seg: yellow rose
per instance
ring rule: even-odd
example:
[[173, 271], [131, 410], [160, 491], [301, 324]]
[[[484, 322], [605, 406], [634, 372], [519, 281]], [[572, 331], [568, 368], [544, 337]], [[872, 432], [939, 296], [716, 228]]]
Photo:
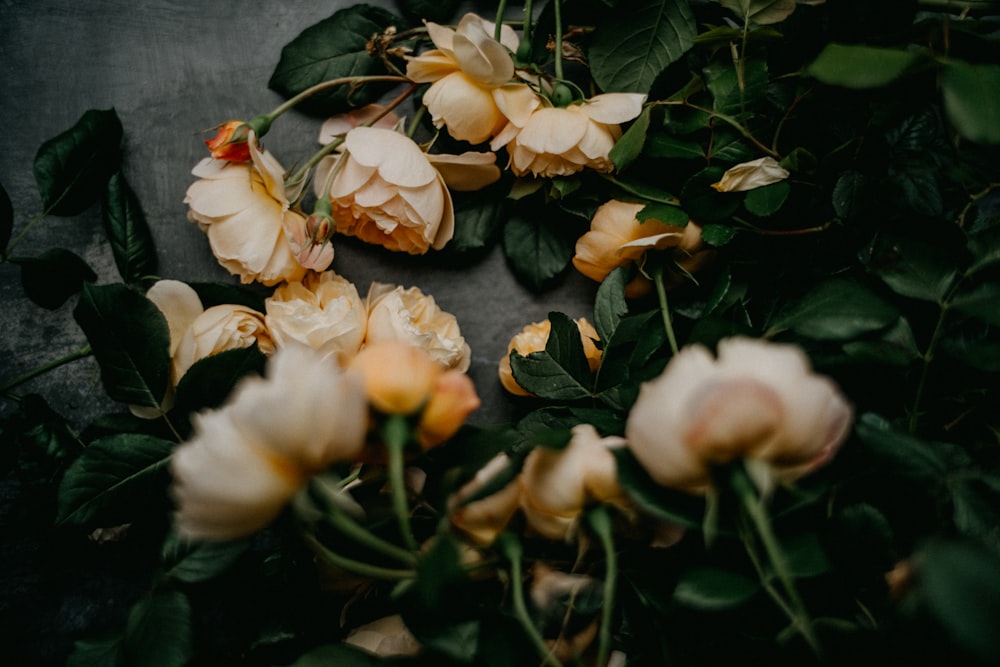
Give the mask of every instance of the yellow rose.
[[520, 503], [521, 488], [515, 479], [497, 492], [478, 500], [467, 502], [489, 483], [509, 465], [509, 456], [501, 453], [480, 469], [473, 478], [454, 494], [449, 504], [451, 510], [450, 519], [452, 526], [477, 545], [484, 546], [491, 544], [506, 527], [517, 511]]
[[539, 107], [525, 119], [511, 116], [507, 125], [493, 140], [489, 146], [495, 151], [506, 145], [510, 158], [510, 168], [518, 176], [529, 174], [542, 177], [565, 176], [590, 168], [600, 172], [611, 172], [613, 167], [609, 154], [621, 134], [619, 124], [637, 118], [647, 96], [634, 93], [606, 93], [564, 108], [552, 107]]
[[417, 428], [417, 440], [425, 450], [442, 443], [456, 433], [468, 416], [480, 406], [481, 402], [475, 390], [472, 380], [463, 372], [456, 370], [448, 370], [439, 377], [422, 413]]
[[221, 265], [245, 283], [256, 281], [269, 285], [301, 279], [305, 274], [305, 268], [297, 261], [289, 243], [289, 237], [301, 234], [306, 218], [290, 209], [283, 183], [283, 168], [271, 154], [260, 150], [251, 131], [249, 138], [250, 162], [237, 163], [207, 158], [199, 163], [191, 173], [201, 178], [188, 188], [184, 202], [189, 205], [189, 217], [207, 234], [211, 248]]
[[748, 461], [748, 470], [763, 491], [768, 491], [774, 478], [785, 481], [795, 480], [829, 461], [849, 432], [853, 411], [830, 379], [813, 373], [806, 355], [798, 347], [744, 338], [730, 338], [719, 343], [717, 359], [702, 346], [688, 346], [672, 359], [661, 376], [643, 385], [627, 420], [626, 435], [630, 449], [658, 484], [700, 494], [711, 484], [710, 467], [740, 459]]
[[263, 314], [246, 306], [230, 304], [222, 304], [208, 308], [193, 320], [186, 330], [178, 343], [173, 358], [173, 376], [179, 381], [195, 362], [211, 355], [227, 350], [249, 347], [256, 343], [263, 354], [271, 354], [274, 350], [274, 344], [267, 330]]
[[[500, 361], [498, 367], [498, 374], [501, 384], [509, 393], [520, 396], [531, 396], [532, 394], [521, 387], [514, 378], [510, 361], [510, 353], [515, 351], [522, 356], [526, 356], [531, 353], [544, 350], [551, 330], [551, 324], [549, 320], [527, 324], [522, 330], [512, 338], [508, 346], [507, 354]], [[597, 347], [595, 341], [599, 340], [599, 336], [593, 326], [584, 318], [574, 320], [579, 328], [586, 358], [591, 371], [595, 371], [600, 364], [601, 352]]]
[[363, 378], [365, 393], [373, 407], [382, 413], [408, 415], [416, 413], [429, 399], [443, 370], [425, 351], [402, 341], [388, 340], [366, 345], [349, 363], [349, 368], [358, 371]]
[[355, 460], [363, 449], [368, 417], [360, 378], [342, 370], [331, 356], [325, 357], [303, 346], [280, 350], [269, 360], [266, 376], [243, 379], [222, 408], [198, 414], [194, 420], [194, 436], [177, 448], [170, 461], [174, 480], [172, 493], [177, 503], [176, 525], [182, 536], [191, 539], [226, 540], [248, 535], [268, 524], [294, 496], [310, 476], [322, 471], [335, 462]]
[[[590, 230], [582, 235], [577, 241], [573, 263], [580, 272], [591, 279], [600, 282], [615, 268], [640, 260], [647, 251], [673, 249], [672, 258], [681, 268], [690, 273], [696, 270], [712, 255], [701, 240], [701, 227], [692, 221], [683, 227], [669, 225], [651, 218], [640, 223], [636, 217], [645, 206], [611, 199], [597, 209], [592, 219]], [[639, 296], [648, 291], [651, 282], [643, 276], [639, 276], [628, 285], [626, 293], [629, 297]]]
[[500, 42], [493, 40], [494, 24], [470, 13], [464, 16], [455, 30], [430, 22], [426, 23], [428, 34], [437, 48], [407, 59], [407, 76], [415, 82], [432, 84], [424, 94], [423, 101], [436, 127], [446, 127], [452, 137], [475, 144], [483, 142], [496, 135], [509, 122], [505, 112], [528, 114], [541, 103], [530, 87], [522, 83], [510, 83], [516, 72], [510, 53], [518, 50], [518, 39], [510, 26], [502, 26]]
[[456, 317], [440, 309], [432, 296], [426, 295], [417, 287], [405, 289], [399, 286], [374, 282], [371, 286], [368, 295], [368, 317], [366, 342], [370, 344], [385, 341], [401, 341], [422, 349], [444, 368], [453, 368], [463, 372], [469, 368], [471, 361], [471, 350], [461, 333]]
[[345, 362], [361, 348], [367, 328], [367, 308], [353, 283], [331, 271], [308, 274], [303, 281], [286, 283], [278, 287], [265, 302], [266, 313], [265, 320], [266, 326], [276, 346], [281, 347], [291, 344], [303, 344], [324, 353], [336, 353], [341, 362]]

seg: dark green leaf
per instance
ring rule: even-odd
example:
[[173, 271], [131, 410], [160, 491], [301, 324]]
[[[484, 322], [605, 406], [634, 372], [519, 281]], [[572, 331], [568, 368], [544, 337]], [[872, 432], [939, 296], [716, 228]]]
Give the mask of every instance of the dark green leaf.
[[[366, 52], [366, 45], [373, 35], [384, 32], [390, 26], [402, 27], [407, 24], [384, 8], [360, 4], [336, 12], [330, 17], [306, 29], [282, 49], [279, 62], [269, 81], [268, 86], [285, 97], [291, 97], [321, 82], [338, 78], [386, 74], [385, 69], [380, 59]], [[319, 113], [333, 114], [376, 101], [386, 89], [385, 85], [367, 84], [355, 90], [350, 86], [341, 86], [315, 94], [303, 105], [307, 110]]]
[[65, 662], [65, 667], [119, 667], [122, 663], [122, 637], [119, 633], [110, 637], [102, 639], [78, 640], [74, 645], [72, 651]]
[[873, 268], [875, 273], [896, 293], [909, 297], [937, 303], [945, 297], [957, 274], [957, 261], [940, 248], [909, 237], [882, 235], [873, 253]]
[[992, 64], [982, 64], [976, 65], [955, 61], [949, 61], [944, 65], [941, 75], [941, 84], [945, 110], [949, 119], [961, 135], [972, 141], [988, 144], [1000, 144], [1000, 65]]
[[60, 485], [57, 521], [62, 524], [90, 527], [98, 522], [104, 525], [115, 525], [132, 520], [143, 507], [161, 497], [169, 479], [167, 467], [175, 443], [155, 437], [139, 434], [120, 434], [106, 437], [95, 441], [83, 451], [66, 472]]
[[920, 354], [912, 329], [906, 319], [901, 317], [896, 325], [886, 330], [875, 340], [858, 340], [845, 343], [843, 349], [848, 355], [857, 360], [869, 363], [894, 365], [904, 367], [916, 359]]
[[722, 224], [706, 224], [702, 229], [702, 240], [706, 243], [712, 246], [718, 247], [726, 245], [735, 237], [736, 229], [728, 225]]
[[791, 188], [787, 182], [782, 181], [753, 189], [748, 192], [744, 200], [744, 205], [748, 212], [760, 217], [771, 216], [779, 210], [788, 198]]
[[741, 90], [739, 76], [731, 61], [723, 63], [713, 63], [705, 67], [703, 71], [709, 91], [713, 97], [713, 110], [725, 114], [738, 114], [764, 97], [767, 91], [768, 81], [766, 62], [761, 59], [747, 59], [745, 63], [743, 75], [743, 86]]
[[697, 28], [694, 16], [687, 2], [672, 0], [639, 0], [629, 5], [628, 11], [614, 11], [596, 32], [589, 51], [592, 77], [604, 92], [631, 92], [648, 93], [656, 78], [672, 63], [680, 59], [691, 47]]
[[890, 180], [901, 189], [903, 203], [911, 210], [922, 215], [937, 216], [942, 214], [944, 206], [940, 187], [936, 173], [929, 168], [915, 168], [913, 169], [890, 169]]
[[382, 659], [370, 653], [346, 644], [337, 643], [324, 645], [309, 651], [287, 666], [290, 667], [329, 667], [333, 666], [340, 667], [384, 667], [385, 663]]
[[740, 20], [748, 19], [752, 22], [759, 24], [768, 24], [780, 22], [789, 16], [795, 10], [796, 0], [721, 0], [721, 4], [734, 12]]
[[250, 545], [249, 540], [242, 540], [218, 542], [212, 541], [188, 541], [172, 532], [163, 546], [162, 558], [166, 576], [177, 581], [188, 583], [195, 583], [210, 580], [226, 570], [242, 555], [246, 552]]
[[125, 645], [125, 664], [149, 667], [184, 667], [192, 657], [193, 635], [190, 605], [185, 593], [175, 590], [160, 590], [141, 600], [131, 610], [126, 624]]
[[719, 181], [725, 171], [720, 167], [708, 167], [691, 176], [684, 185], [680, 193], [681, 205], [691, 218], [699, 221], [712, 222], [728, 218], [738, 209], [743, 198], [742, 193], [721, 193], [712, 188], [711, 184]]
[[734, 608], [750, 600], [760, 589], [760, 583], [739, 573], [709, 566], [697, 566], [682, 572], [674, 592], [674, 600], [684, 606], [707, 611], [717, 611]]
[[519, 280], [532, 290], [538, 292], [543, 290], [567, 268], [575, 250], [575, 238], [567, 232], [572, 231], [566, 220], [560, 219], [551, 220], [540, 216], [529, 217], [525, 215], [515, 214], [508, 219], [503, 229], [503, 243], [506, 257], [513, 271]]
[[848, 221], [855, 219], [859, 212], [863, 210], [863, 199], [865, 190], [866, 178], [861, 172], [850, 170], [841, 175], [834, 187], [832, 195], [832, 205], [836, 214], [841, 220]]
[[644, 514], [675, 524], [700, 531], [705, 508], [704, 501], [689, 494], [660, 486], [653, 481], [628, 448], [618, 448], [611, 450], [616, 459], [618, 477], [621, 486], [629, 497]]
[[12, 258], [11, 262], [20, 265], [22, 286], [26, 294], [35, 304], [50, 310], [56, 309], [81, 290], [86, 282], [94, 282], [98, 277], [83, 259], [71, 251], [60, 248], [53, 248], [34, 258]]
[[65, 470], [83, 449], [83, 445], [69, 427], [64, 418], [53, 410], [43, 398], [33, 393], [23, 397], [16, 412], [7, 418], [0, 433], [0, 448], [17, 456], [17, 466], [18, 476], [23, 487], [38, 485], [47, 487], [58, 480]]
[[879, 416], [870, 413], [862, 416], [856, 425], [856, 432], [870, 454], [882, 461], [884, 465], [893, 475], [928, 484], [932, 488], [940, 486], [949, 468], [943, 458], [945, 449], [937, 447], [937, 443], [929, 443], [900, 432]]
[[157, 261], [153, 239], [137, 198], [122, 173], [118, 172], [109, 179], [105, 193], [102, 208], [104, 226], [119, 273], [126, 283], [136, 283], [142, 278], [154, 275], [157, 269]]
[[169, 334], [165, 318], [159, 309], [141, 294], [119, 284], [93, 287], [86, 285], [73, 315], [87, 336], [101, 370], [101, 379], [109, 397], [117, 401], [149, 407], [159, 406], [166, 392], [170, 371]]
[[452, 19], [462, 0], [396, 0], [396, 5], [405, 16], [415, 22], [423, 20], [439, 23], [445, 23]]
[[595, 327], [601, 340], [605, 344], [610, 340], [622, 317], [626, 313], [628, 308], [625, 298], [625, 287], [628, 276], [628, 268], [620, 267], [612, 271], [602, 282], [597, 291], [594, 308]]
[[789, 573], [794, 577], [799, 578], [813, 577], [828, 572], [832, 566], [818, 535], [812, 532], [805, 532], [780, 539], [782, 550], [786, 558]]
[[505, 206], [502, 198], [473, 196], [462, 193], [452, 193], [455, 204], [455, 234], [445, 247], [447, 253], [473, 253], [490, 248], [498, 235], [505, 213]]
[[699, 142], [682, 140], [661, 132], [648, 134], [645, 148], [645, 154], [651, 157], [660, 158], [701, 159], [705, 157], [704, 149]]
[[819, 340], [848, 340], [862, 334], [882, 329], [897, 322], [900, 314], [893, 306], [857, 281], [843, 278], [832, 278], [820, 283], [795, 302], [783, 309], [771, 325], [771, 331], [791, 330], [800, 335]]
[[656, 220], [665, 224], [683, 227], [687, 225], [689, 218], [688, 213], [678, 206], [674, 205], [658, 203], [647, 204], [647, 205], [637, 213], [636, 218], [639, 222], [644, 222], [647, 220]]
[[552, 326], [546, 345], [545, 351], [532, 353], [524, 357], [512, 351], [511, 361], [514, 378], [521, 387], [539, 397], [560, 400], [571, 400], [589, 397], [591, 393], [588, 388], [592, 382], [588, 363], [584, 351], [579, 329], [576, 323], [565, 315], [553, 312], [548, 316]]
[[920, 53], [900, 49], [831, 43], [826, 45], [814, 61], [805, 68], [805, 73], [827, 84], [859, 89], [876, 88], [890, 84], [926, 60]]
[[615, 144], [609, 155], [615, 167], [619, 172], [640, 156], [646, 140], [646, 136], [650, 125], [650, 118], [653, 107], [647, 106], [622, 136]]
[[1000, 284], [994, 283], [985, 283], [975, 287], [970, 290], [959, 293], [952, 301], [952, 307], [964, 313], [979, 318], [993, 325], [1000, 326]]
[[121, 158], [122, 127], [115, 110], [91, 110], [86, 111], [73, 127], [42, 144], [35, 156], [34, 165], [34, 174], [42, 200], [44, 211], [53, 215], [70, 216], [80, 213], [99, 199], [108, 178], [119, 169]]
[[204, 308], [208, 309], [213, 306], [223, 304], [231, 304], [242, 305], [260, 312], [265, 312], [265, 298], [267, 294], [250, 286], [228, 283], [204, 282], [193, 282], [188, 285], [195, 290]]
[[6, 256], [6, 250], [12, 235], [13, 227], [13, 209], [11, 201], [6, 191], [0, 183], [0, 256]]
[[[985, 475], [977, 475], [961, 474], [949, 479], [947, 485], [950, 492], [954, 523], [959, 532], [992, 548], [994, 552], [1000, 554], [1000, 491], [995, 487], [996, 479]], [[990, 487], [990, 480], [995, 484]]]
[[1000, 265], [1000, 228], [994, 228], [969, 236], [967, 242], [968, 248], [974, 260], [967, 270], [967, 275], [972, 275], [981, 271]]
[[178, 382], [174, 410], [184, 414], [217, 407], [223, 403], [239, 380], [249, 374], [261, 374], [267, 358], [254, 346], [224, 351], [199, 360], [193, 364]]

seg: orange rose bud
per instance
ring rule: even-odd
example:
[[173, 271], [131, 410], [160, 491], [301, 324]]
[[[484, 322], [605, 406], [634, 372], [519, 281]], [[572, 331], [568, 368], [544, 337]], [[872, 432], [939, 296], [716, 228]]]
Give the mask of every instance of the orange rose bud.
[[470, 414], [480, 406], [480, 400], [476, 392], [472, 381], [465, 373], [451, 369], [440, 376], [422, 413], [417, 429], [417, 440], [425, 450], [440, 444], [455, 434]]
[[439, 378], [445, 371], [423, 350], [400, 341], [382, 341], [365, 346], [349, 363], [349, 367], [360, 372], [364, 379], [365, 392], [371, 405], [377, 410], [386, 414], [412, 415], [421, 409], [431, 396]]
[[235, 162], [243, 162], [251, 160], [248, 141], [250, 127], [244, 121], [232, 120], [220, 126], [216, 135], [205, 142], [213, 158]]

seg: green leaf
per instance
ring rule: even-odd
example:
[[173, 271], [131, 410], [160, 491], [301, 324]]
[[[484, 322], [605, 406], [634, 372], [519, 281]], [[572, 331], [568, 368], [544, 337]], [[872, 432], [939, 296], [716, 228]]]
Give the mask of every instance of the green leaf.
[[190, 604], [185, 594], [176, 590], [160, 590], [141, 600], [131, 610], [126, 624], [125, 645], [125, 664], [149, 667], [183, 667], [192, 658], [193, 636]]
[[718, 247], [726, 245], [735, 237], [736, 229], [728, 225], [722, 224], [706, 224], [702, 229], [702, 240], [711, 246]]
[[37, 305], [50, 310], [56, 310], [71, 297], [80, 291], [86, 282], [94, 282], [98, 275], [76, 254], [66, 249], [53, 248], [34, 258], [11, 258], [11, 262], [21, 266], [21, 284], [28, 298]]
[[940, 80], [945, 110], [950, 121], [961, 135], [971, 141], [987, 144], [1000, 144], [1000, 65], [992, 64], [971, 64], [955, 61], [947, 61], [942, 69]]
[[839, 177], [832, 192], [832, 203], [835, 213], [841, 220], [848, 221], [854, 220], [864, 208], [864, 201], [866, 178], [860, 171], [848, 170]]
[[217, 407], [224, 402], [240, 379], [250, 374], [261, 374], [265, 365], [266, 359], [255, 344], [250, 347], [228, 350], [208, 356], [195, 362], [178, 382], [174, 410], [182, 414], [186, 414]]
[[[278, 64], [268, 83], [269, 88], [289, 98], [321, 82], [338, 78], [386, 74], [385, 69], [380, 59], [367, 53], [365, 47], [374, 34], [384, 32], [389, 26], [404, 27], [406, 23], [385, 9], [365, 4], [360, 4], [342, 10], [306, 29], [283, 48]], [[388, 87], [383, 84], [377, 85], [368, 84], [356, 89], [349, 86], [341, 86], [317, 93], [301, 105], [305, 110], [316, 113], [335, 114], [376, 101]]]
[[657, 77], [671, 64], [681, 58], [691, 47], [697, 28], [694, 16], [687, 2], [672, 0], [639, 0], [629, 4], [628, 11], [612, 12], [596, 31], [589, 52], [592, 77], [604, 92], [629, 92], [648, 93]]
[[13, 229], [13, 208], [9, 196], [4, 187], [0, 183], [0, 256], [5, 257], [7, 252], [7, 247], [10, 241]]
[[941, 216], [944, 204], [937, 174], [929, 168], [918, 168], [900, 169], [890, 168], [889, 173], [890, 180], [902, 191], [902, 202], [912, 211], [921, 215], [932, 216]]
[[885, 234], [880, 237], [879, 242], [873, 252], [873, 270], [893, 291], [900, 295], [937, 303], [944, 299], [958, 272], [956, 260], [939, 248], [912, 238]]
[[859, 89], [877, 88], [890, 84], [920, 64], [926, 62], [926, 58], [919, 53], [900, 49], [831, 43], [826, 45], [813, 62], [805, 68], [805, 73], [827, 84]]
[[109, 397], [117, 401], [149, 407], [159, 406], [166, 392], [170, 371], [169, 333], [164, 315], [153, 303], [140, 294], [122, 284], [92, 287], [86, 284], [74, 312], [74, 317], [86, 335], [100, 367], [102, 382]]
[[606, 276], [597, 290], [594, 308], [595, 327], [601, 340], [605, 344], [610, 341], [623, 315], [627, 312], [628, 308], [625, 298], [625, 287], [628, 276], [628, 268], [619, 266]]
[[122, 663], [122, 646], [123, 640], [121, 634], [116, 634], [107, 638], [82, 640], [75, 642], [72, 650], [65, 663], [65, 667], [119, 667]]
[[62, 216], [69, 216], [79, 214], [99, 199], [108, 178], [119, 169], [121, 157], [122, 126], [114, 109], [104, 110], [91, 110], [84, 113], [74, 126], [42, 144], [36, 154], [34, 162], [34, 174], [42, 200], [43, 208], [46, 213]]
[[570, 233], [573, 229], [565, 219], [537, 216], [530, 217], [525, 210], [525, 216], [517, 212], [507, 220], [503, 232], [503, 245], [508, 263], [517, 278], [534, 292], [544, 291], [568, 266], [575, 251], [575, 236]]
[[514, 378], [521, 387], [539, 397], [557, 400], [572, 400], [585, 398], [591, 395], [589, 387], [592, 383], [589, 367], [584, 351], [579, 328], [573, 320], [561, 313], [554, 312], [549, 314], [551, 329], [544, 351], [522, 356], [515, 351], [511, 353], [511, 361]]
[[334, 665], [338, 667], [383, 667], [386, 663], [380, 658], [370, 653], [346, 644], [336, 643], [317, 647], [302, 655], [287, 667], [330, 667]]
[[729, 218], [738, 209], [743, 198], [742, 193], [721, 193], [712, 188], [711, 184], [719, 181], [724, 173], [723, 168], [712, 166], [704, 169], [691, 176], [685, 183], [680, 194], [681, 205], [691, 218], [700, 221], [711, 222]]
[[919, 357], [920, 353], [911, 327], [905, 318], [900, 317], [896, 325], [883, 332], [877, 340], [859, 340], [847, 342], [843, 346], [844, 352], [853, 358], [868, 363], [894, 365], [904, 367]]
[[695, 159], [704, 159], [705, 155], [704, 149], [700, 143], [693, 141], [682, 140], [662, 132], [648, 134], [644, 150], [649, 157], [660, 158]]
[[996, 326], [1000, 326], [1000, 284], [994, 283], [983, 283], [969, 290], [960, 293], [952, 300], [951, 305], [959, 311], [977, 318]]
[[782, 550], [786, 558], [789, 572], [794, 578], [804, 578], [817, 576], [830, 571], [831, 563], [816, 532], [806, 532], [780, 538]]
[[823, 281], [800, 298], [782, 310], [770, 327], [772, 331], [791, 330], [800, 335], [819, 340], [848, 340], [862, 334], [883, 329], [897, 322], [900, 314], [893, 306], [855, 280], [843, 278], [834, 278]]
[[687, 225], [689, 218], [688, 213], [678, 206], [669, 204], [657, 203], [646, 204], [637, 214], [636, 218], [640, 223], [650, 219], [659, 221], [665, 224], [683, 227]]
[[690, 494], [660, 486], [653, 481], [628, 448], [623, 447], [611, 450], [616, 459], [618, 478], [621, 486], [628, 496], [643, 513], [655, 518], [698, 531], [702, 529], [702, 519], [705, 509], [705, 501]]
[[721, 0], [721, 4], [735, 13], [741, 19], [747, 19], [758, 24], [770, 24], [780, 22], [789, 16], [795, 10], [796, 0]]
[[17, 456], [17, 473], [22, 488], [37, 486], [48, 488], [59, 480], [65, 470], [84, 448], [82, 444], [61, 415], [55, 412], [43, 398], [35, 394], [30, 394], [22, 398], [16, 411], [5, 419], [0, 432], [0, 451], [5, 451]]
[[882, 461], [885, 469], [895, 476], [926, 484], [932, 489], [941, 485], [948, 471], [948, 465], [944, 459], [946, 448], [937, 446], [943, 443], [929, 443], [899, 431], [878, 415], [866, 413], [858, 421], [855, 428], [861, 441], [870, 454]]
[[455, 234], [445, 247], [444, 251], [448, 253], [474, 253], [485, 250], [492, 246], [497, 237], [506, 212], [504, 200], [500, 197], [473, 196], [466, 193], [452, 193], [455, 206]]
[[251, 286], [230, 283], [208, 282], [192, 282], [188, 285], [195, 290], [203, 306], [207, 309], [213, 306], [223, 304], [231, 304], [242, 305], [260, 312], [266, 312], [265, 297], [269, 295]]
[[703, 68], [706, 84], [713, 98], [713, 110], [725, 114], [737, 114], [765, 97], [769, 83], [766, 62], [762, 59], [749, 59], [745, 61], [743, 76], [743, 87], [741, 91], [738, 73], [731, 61], [723, 63], [712, 63]]
[[196, 583], [210, 580], [225, 571], [249, 549], [250, 543], [249, 539], [219, 542], [211, 541], [192, 541], [181, 538], [175, 533], [171, 533], [164, 544], [161, 556], [166, 572], [166, 576], [174, 580], [186, 583]]
[[641, 155], [650, 124], [650, 119], [653, 107], [647, 105], [628, 129], [615, 144], [609, 154], [616, 170], [621, 171]]
[[114, 435], [96, 440], [88, 446], [67, 470], [60, 484], [57, 523], [88, 527], [100, 522], [104, 525], [114, 525], [134, 519], [140, 509], [161, 497], [169, 479], [167, 467], [175, 443], [148, 435], [127, 433]]
[[142, 211], [138, 200], [122, 173], [118, 172], [110, 178], [105, 191], [102, 210], [104, 226], [119, 273], [126, 283], [135, 283], [145, 277], [155, 275], [157, 268], [157, 260], [152, 235]]
[[750, 600], [761, 589], [758, 582], [739, 573], [710, 566], [696, 566], [682, 572], [673, 595], [675, 601], [684, 606], [707, 611], [720, 611], [737, 607]]
[[415, 22], [423, 20], [439, 23], [445, 23], [454, 16], [462, 0], [396, 0], [396, 4], [405, 16]]
[[744, 200], [744, 205], [748, 212], [760, 217], [767, 217], [772, 215], [780, 209], [788, 198], [791, 188], [787, 182], [783, 181], [752, 189], [748, 192]]

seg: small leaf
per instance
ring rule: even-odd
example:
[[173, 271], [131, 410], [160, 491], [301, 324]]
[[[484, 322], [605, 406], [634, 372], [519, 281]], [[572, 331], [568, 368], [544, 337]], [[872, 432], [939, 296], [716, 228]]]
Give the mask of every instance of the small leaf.
[[[385, 74], [385, 69], [380, 59], [367, 53], [366, 46], [373, 35], [384, 32], [390, 26], [406, 26], [405, 22], [383, 8], [360, 4], [342, 10], [306, 29], [283, 48], [279, 62], [268, 83], [269, 88], [289, 98], [321, 82], [339, 78]], [[385, 84], [378, 85], [368, 84], [356, 89], [350, 86], [341, 86], [317, 93], [302, 105], [306, 110], [317, 113], [335, 114], [376, 101], [387, 88]]]
[[739, 193], [725, 193], [719, 192], [712, 188], [711, 184], [719, 181], [725, 171], [720, 167], [708, 167], [691, 176], [685, 183], [680, 193], [681, 205], [691, 218], [700, 221], [711, 222], [728, 218], [739, 208], [743, 196]]
[[650, 219], [659, 221], [665, 224], [681, 227], [686, 226], [689, 221], [689, 217], [686, 211], [678, 206], [674, 205], [658, 203], [646, 204], [637, 214], [636, 218], [640, 223]]
[[168, 481], [167, 467], [174, 443], [144, 434], [119, 434], [96, 440], [82, 452], [66, 472], [60, 485], [57, 523], [89, 527], [99, 522], [105, 525], [114, 525], [132, 520], [143, 507], [161, 497]]
[[169, 333], [164, 315], [153, 303], [140, 294], [122, 284], [92, 287], [86, 284], [74, 312], [74, 317], [86, 335], [100, 367], [102, 382], [110, 399], [148, 407], [158, 407], [165, 395], [170, 371]]
[[114, 109], [104, 110], [90, 110], [86, 111], [73, 127], [42, 144], [35, 156], [34, 173], [45, 212], [63, 217], [79, 214], [99, 199], [108, 178], [119, 169], [121, 157], [122, 126]]
[[639, 0], [629, 4], [628, 11], [612, 12], [596, 31], [589, 52], [593, 78], [604, 92], [631, 92], [648, 93], [657, 77], [671, 64], [681, 58], [691, 47], [697, 28], [694, 16], [687, 2], [672, 0]]
[[702, 240], [711, 246], [718, 247], [726, 245], [735, 237], [736, 229], [728, 225], [720, 224], [706, 224], [702, 229]]
[[941, 82], [944, 105], [948, 118], [962, 136], [971, 141], [987, 144], [1000, 144], [1000, 65], [990, 64], [980, 64], [976, 65], [955, 61], [948, 61], [942, 69]]
[[601, 340], [606, 344], [612, 337], [622, 317], [626, 313], [628, 308], [624, 295], [628, 274], [628, 269], [624, 267], [618, 267], [605, 277], [597, 291], [594, 308], [595, 327]]
[[734, 608], [750, 600], [760, 589], [759, 583], [739, 573], [708, 566], [696, 566], [682, 572], [673, 595], [675, 601], [682, 605], [696, 609], [710, 611], [719, 611]]
[[713, 98], [713, 107], [715, 111], [725, 114], [739, 113], [746, 107], [754, 104], [764, 97], [769, 83], [766, 62], [762, 59], [750, 59], [745, 62], [743, 74], [743, 88], [740, 87], [740, 79], [736, 69], [731, 62], [708, 64], [703, 70], [707, 86]]
[[329, 667], [333, 665], [337, 667], [384, 667], [385, 663], [382, 659], [370, 653], [352, 646], [340, 643], [336, 643], [320, 646], [308, 651], [286, 667]]
[[650, 516], [700, 532], [706, 505], [702, 499], [683, 492], [662, 487], [654, 482], [629, 449], [624, 447], [611, 450], [616, 459], [618, 476], [621, 487], [641, 511]]
[[557, 400], [572, 400], [585, 398], [591, 395], [589, 388], [591, 382], [589, 366], [584, 351], [579, 329], [576, 323], [565, 315], [553, 312], [549, 316], [551, 330], [544, 351], [522, 356], [515, 351], [511, 353], [511, 361], [514, 378], [521, 387], [539, 397]]
[[452, 193], [455, 205], [455, 232], [453, 237], [444, 248], [444, 252], [451, 254], [474, 253], [491, 248], [498, 235], [505, 213], [505, 205], [503, 199], [499, 197], [470, 196], [466, 193]]
[[130, 612], [126, 625], [125, 644], [125, 664], [149, 667], [182, 667], [187, 664], [192, 655], [193, 636], [190, 605], [185, 593], [175, 590], [161, 590], [139, 601]]
[[21, 284], [28, 298], [37, 305], [50, 310], [56, 310], [71, 297], [82, 289], [85, 283], [97, 280], [97, 275], [86, 263], [83, 259], [71, 251], [60, 248], [53, 248], [34, 258], [11, 258], [11, 262], [21, 266]]
[[850, 221], [856, 218], [859, 213], [863, 210], [866, 178], [861, 172], [850, 170], [843, 173], [837, 181], [832, 192], [832, 203], [835, 213], [841, 220]]
[[6, 250], [11, 238], [13, 227], [13, 209], [11, 201], [6, 191], [0, 183], [0, 256], [6, 257]]
[[186, 414], [217, 407], [224, 402], [240, 379], [249, 374], [262, 374], [266, 359], [255, 344], [249, 347], [222, 351], [196, 361], [178, 382], [174, 410], [182, 414]]
[[925, 57], [918, 53], [899, 49], [831, 43], [826, 45], [813, 62], [805, 68], [805, 73], [827, 84], [859, 89], [877, 88], [888, 85], [925, 61]]
[[536, 292], [544, 291], [567, 268], [575, 251], [575, 236], [569, 233], [574, 229], [563, 219], [552, 219], [515, 213], [506, 222], [503, 232], [503, 245], [508, 262], [516, 277], [529, 288]]
[[196, 583], [210, 580], [225, 571], [241, 556], [251, 547], [249, 539], [219, 542], [211, 541], [192, 541], [183, 539], [175, 533], [171, 533], [163, 546], [162, 558], [167, 578], [186, 583]]
[[72, 650], [65, 663], [65, 667], [119, 667], [122, 663], [122, 634], [116, 634], [106, 638], [82, 640], [75, 642]]
[[105, 191], [102, 210], [104, 226], [120, 276], [127, 283], [135, 283], [145, 277], [155, 275], [157, 268], [157, 260], [152, 235], [138, 200], [122, 173], [118, 172], [110, 178]]
[[771, 326], [772, 331], [792, 330], [800, 335], [819, 340], [849, 340], [861, 334], [884, 329], [898, 320], [899, 314], [895, 308], [876, 294], [856, 281], [843, 278], [833, 278], [824, 281], [812, 289], [795, 302], [783, 309]]
[[657, 158], [702, 159], [706, 156], [704, 149], [699, 142], [682, 140], [667, 134], [661, 132], [648, 134], [644, 150], [647, 156]]
[[782, 181], [753, 189], [748, 191], [744, 200], [744, 205], [748, 212], [760, 217], [771, 216], [779, 210], [788, 198], [791, 188], [787, 182]]
[[912, 238], [883, 235], [873, 253], [873, 270], [893, 291], [904, 296], [937, 303], [943, 299], [953, 283], [958, 272], [957, 262], [940, 248]]
[[992, 325], [1000, 326], [1000, 284], [994, 283], [984, 283], [955, 296], [951, 303], [954, 308], [964, 313], [978, 318]]
[[610, 152], [609, 156], [617, 170], [621, 171], [639, 157], [642, 151], [650, 124], [650, 119], [653, 107], [647, 105], [624, 134], [617, 141]]

